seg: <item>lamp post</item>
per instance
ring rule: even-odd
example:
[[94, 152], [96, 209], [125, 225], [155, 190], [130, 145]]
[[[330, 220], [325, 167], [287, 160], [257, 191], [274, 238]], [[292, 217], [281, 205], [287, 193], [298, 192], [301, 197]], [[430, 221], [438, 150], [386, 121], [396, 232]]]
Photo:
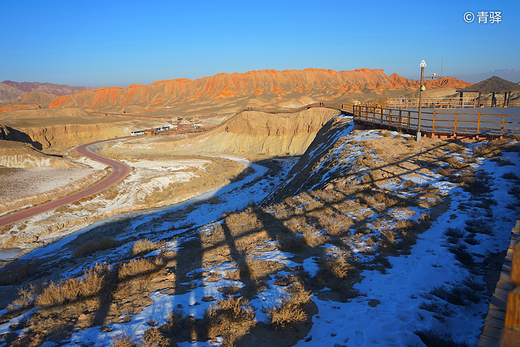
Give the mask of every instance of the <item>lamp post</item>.
[[425, 90], [424, 81], [424, 68], [426, 67], [426, 63], [423, 59], [421, 63], [420, 62], [421, 72], [420, 88], [419, 95], [419, 101], [418, 108], [419, 106], [418, 115], [418, 126], [417, 130], [416, 141], [420, 141], [421, 139], [421, 124], [422, 104], [422, 91]]

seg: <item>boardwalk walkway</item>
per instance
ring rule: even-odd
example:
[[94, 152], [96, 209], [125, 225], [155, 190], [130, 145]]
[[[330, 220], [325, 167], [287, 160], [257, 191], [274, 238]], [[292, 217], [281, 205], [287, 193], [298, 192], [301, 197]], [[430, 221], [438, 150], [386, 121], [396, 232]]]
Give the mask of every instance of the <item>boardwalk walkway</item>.
[[[426, 108], [421, 110], [420, 131], [431, 138], [435, 136], [442, 137], [495, 137], [520, 135], [520, 106], [511, 108], [470, 108], [448, 109], [430, 109]], [[395, 109], [370, 106], [352, 105], [352, 114], [356, 123], [364, 124], [370, 126], [376, 126], [411, 132], [417, 132], [419, 128], [419, 116], [418, 109]]]

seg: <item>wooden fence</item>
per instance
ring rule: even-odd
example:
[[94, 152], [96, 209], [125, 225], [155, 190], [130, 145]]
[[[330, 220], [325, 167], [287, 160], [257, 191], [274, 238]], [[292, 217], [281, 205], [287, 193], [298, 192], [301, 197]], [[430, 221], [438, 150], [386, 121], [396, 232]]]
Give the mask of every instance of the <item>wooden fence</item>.
[[354, 120], [375, 125], [393, 128], [400, 131], [416, 131], [420, 128], [421, 132], [444, 134], [485, 135], [500, 136], [520, 133], [520, 114], [499, 114], [485, 113], [485, 110], [479, 110], [478, 113], [469, 113], [463, 109], [453, 112], [444, 112], [434, 109], [431, 111], [422, 111], [420, 123], [418, 110], [384, 108], [359, 105], [352, 105], [352, 112]]
[[[491, 107], [491, 100], [478, 100], [478, 98], [467, 96], [462, 98], [458, 97], [424, 97], [421, 102], [422, 108], [459, 108], [470, 107], [474, 108], [481, 107]], [[418, 108], [419, 104], [419, 98], [404, 98], [392, 98], [377, 100], [369, 102], [368, 106], [375, 106], [393, 108]], [[520, 100], [511, 100], [509, 103], [509, 107], [520, 107]], [[497, 100], [497, 107], [504, 107], [503, 101]], [[372, 103], [377, 103], [380, 105], [375, 105]]]
[[510, 244], [505, 257], [500, 276], [490, 301], [488, 312], [480, 338], [477, 347], [516, 347], [520, 346], [520, 235], [520, 216], [517, 220], [516, 225], [513, 229]]

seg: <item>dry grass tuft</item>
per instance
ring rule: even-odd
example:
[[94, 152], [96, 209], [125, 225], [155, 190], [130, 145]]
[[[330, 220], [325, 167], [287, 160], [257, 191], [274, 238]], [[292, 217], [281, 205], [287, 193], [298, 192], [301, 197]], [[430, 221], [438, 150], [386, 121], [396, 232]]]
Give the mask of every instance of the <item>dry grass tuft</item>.
[[126, 333], [123, 333], [113, 337], [114, 344], [113, 342], [112, 347], [137, 347], [140, 346], [136, 343], [134, 343], [135, 337], [130, 335]]
[[296, 284], [286, 289], [292, 294], [282, 297], [282, 301], [280, 306], [271, 308], [263, 308], [267, 313], [268, 318], [270, 322], [274, 327], [279, 328], [292, 327], [297, 324], [306, 320], [308, 315], [305, 311], [305, 307], [311, 299], [312, 296], [311, 291], [305, 291], [301, 284]]
[[250, 209], [245, 209], [247, 210], [239, 213], [232, 213], [227, 216], [225, 220], [225, 224], [229, 229], [232, 236], [238, 236], [246, 232], [262, 228], [262, 224], [254, 212]]
[[74, 257], [78, 258], [89, 255], [101, 250], [105, 250], [119, 246], [120, 242], [114, 240], [109, 237], [104, 237], [97, 240], [90, 240], [84, 243], [77, 247], [74, 253]]
[[158, 242], [154, 242], [147, 239], [143, 239], [145, 240], [139, 240], [135, 242], [132, 248], [132, 256], [137, 256], [146, 254], [159, 248], [162, 245]]
[[54, 306], [59, 305], [100, 294], [103, 287], [106, 286], [106, 281], [110, 281], [111, 267], [107, 264], [97, 265], [92, 269], [86, 271], [82, 277], [76, 278], [69, 278], [57, 283], [51, 281], [49, 285], [36, 299], [36, 305], [43, 306]]
[[352, 257], [350, 252], [343, 251], [344, 254], [339, 254], [327, 255], [322, 263], [322, 267], [323, 267], [334, 277], [340, 279], [344, 279], [348, 277], [351, 272], [355, 267], [349, 263], [348, 259]]
[[152, 273], [160, 269], [165, 265], [164, 260], [160, 257], [150, 257], [148, 258], [140, 258], [129, 261], [131, 262], [123, 263], [121, 266], [118, 273], [118, 277], [121, 279], [144, 275]]
[[255, 317], [253, 308], [250, 306], [248, 301], [242, 298], [231, 298], [223, 300], [219, 300], [206, 311], [205, 316], [208, 327], [208, 336], [214, 342], [219, 335], [223, 338], [222, 347], [233, 346], [235, 341], [242, 336], [248, 333], [250, 329], [256, 325]]

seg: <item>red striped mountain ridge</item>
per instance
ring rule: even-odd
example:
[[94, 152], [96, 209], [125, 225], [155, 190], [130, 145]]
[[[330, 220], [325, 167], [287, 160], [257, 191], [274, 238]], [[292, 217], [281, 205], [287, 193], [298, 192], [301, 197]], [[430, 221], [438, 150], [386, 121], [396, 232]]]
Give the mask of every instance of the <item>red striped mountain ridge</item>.
[[[119, 87], [106, 87], [83, 91], [73, 94], [62, 96], [55, 99], [50, 103], [49, 108], [83, 108], [97, 110], [113, 110], [119, 107], [135, 106], [144, 111], [152, 111], [163, 108], [169, 105], [191, 102], [205, 102], [217, 100], [250, 97], [262, 98], [274, 102], [306, 96], [316, 100], [329, 100], [349, 94], [355, 93], [374, 92], [379, 93], [395, 90], [412, 91], [417, 90], [420, 82], [407, 79], [395, 73], [389, 76], [384, 73], [382, 69], [358, 69], [350, 71], [338, 71], [323, 69], [306, 69], [302, 70], [258, 70], [241, 73], [220, 73], [212, 76], [191, 80], [186, 78], [156, 81], [149, 85], [133, 84], [127, 88]], [[429, 88], [447, 87], [464, 87], [471, 84], [451, 77], [425, 82]]]

